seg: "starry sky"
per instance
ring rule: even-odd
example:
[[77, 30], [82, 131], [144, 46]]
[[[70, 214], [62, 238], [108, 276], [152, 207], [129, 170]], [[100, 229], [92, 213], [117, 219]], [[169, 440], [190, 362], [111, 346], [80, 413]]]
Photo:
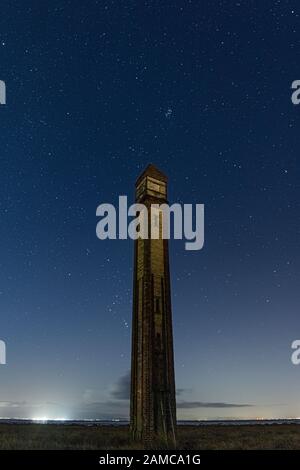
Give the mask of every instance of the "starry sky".
[[184, 241], [170, 242], [176, 382], [179, 419], [300, 417], [300, 368], [291, 363], [291, 341], [300, 338], [299, 158], [300, 140], [300, 108], [291, 103], [291, 83], [300, 78], [300, 7], [298, 1], [118, 0], [0, 1], [0, 79], [7, 83], [7, 104], [0, 107], [0, 337], [7, 345], [7, 365], [0, 367], [0, 417], [57, 418], [69, 419], [127, 417], [131, 340], [133, 241], [100, 241], [96, 236], [96, 207], [103, 202], [117, 204], [119, 195], [127, 195], [133, 203], [135, 179], [150, 161], [169, 176], [169, 202], [205, 203], [205, 245], [202, 251], [184, 251]]

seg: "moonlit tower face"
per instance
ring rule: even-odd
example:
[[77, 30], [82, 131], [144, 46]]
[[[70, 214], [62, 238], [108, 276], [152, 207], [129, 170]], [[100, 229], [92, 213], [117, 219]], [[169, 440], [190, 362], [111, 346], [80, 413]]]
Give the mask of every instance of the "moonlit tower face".
[[[175, 440], [176, 424], [176, 409], [171, 307], [168, 240], [162, 240], [162, 213], [153, 217], [153, 223], [157, 225], [159, 230], [159, 237], [155, 239], [139, 239], [135, 241], [134, 278], [133, 308], [132, 347], [131, 393], [131, 432], [134, 439], [142, 440], [146, 443], [152, 441], [156, 438], [164, 439], [168, 445], [173, 445]], [[136, 182], [136, 202], [144, 204], [148, 210], [148, 226], [151, 227], [151, 204], [161, 204], [167, 202], [167, 177], [153, 166], [149, 165]]]

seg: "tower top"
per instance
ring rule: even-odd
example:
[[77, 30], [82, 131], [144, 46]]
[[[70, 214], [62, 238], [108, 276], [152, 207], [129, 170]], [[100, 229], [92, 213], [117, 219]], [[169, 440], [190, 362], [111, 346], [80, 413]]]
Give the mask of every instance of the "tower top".
[[138, 178], [135, 185], [138, 186], [141, 181], [146, 177], [149, 176], [155, 179], [162, 181], [166, 183], [168, 178], [167, 177], [165, 174], [160, 171], [157, 167], [150, 163]]

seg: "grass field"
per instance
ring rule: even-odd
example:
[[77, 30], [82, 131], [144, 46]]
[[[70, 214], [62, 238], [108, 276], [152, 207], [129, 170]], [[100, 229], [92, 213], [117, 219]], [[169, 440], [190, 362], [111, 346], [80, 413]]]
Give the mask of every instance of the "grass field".
[[[132, 443], [129, 437], [129, 430], [127, 426], [113, 427], [100, 427], [94, 426], [88, 427], [77, 425], [31, 424], [0, 424], [0, 449], [84, 449], [89, 450], [142, 449], [142, 447]], [[177, 448], [181, 450], [230, 449], [300, 449], [300, 426], [290, 424], [273, 425], [207, 426], [178, 426], [178, 437]], [[163, 449], [162, 445], [156, 445], [154, 449]]]

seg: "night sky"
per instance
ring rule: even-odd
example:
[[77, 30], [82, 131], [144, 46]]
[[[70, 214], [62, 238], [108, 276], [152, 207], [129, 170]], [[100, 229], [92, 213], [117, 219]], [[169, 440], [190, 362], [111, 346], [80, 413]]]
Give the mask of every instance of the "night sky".
[[300, 108], [291, 103], [291, 83], [300, 78], [300, 6], [298, 1], [204, 1], [172, 0], [64, 1], [2, 0], [0, 7], [0, 79], [7, 83], [7, 104], [0, 107], [0, 337], [7, 345], [7, 365], [0, 367], [0, 417], [57, 418], [61, 419], [128, 417], [128, 372], [130, 368], [133, 247], [132, 240], [100, 241], [96, 236], [96, 207], [103, 202], [117, 204], [119, 195], [126, 195], [134, 202], [134, 181], [148, 163], [155, 164], [169, 176], [169, 202], [205, 203], [205, 247], [200, 251], [184, 251], [184, 241], [170, 242], [176, 383], [179, 419], [282, 417], [300, 417], [300, 368], [291, 364], [291, 342], [300, 337], [300, 259], [299, 182]]

